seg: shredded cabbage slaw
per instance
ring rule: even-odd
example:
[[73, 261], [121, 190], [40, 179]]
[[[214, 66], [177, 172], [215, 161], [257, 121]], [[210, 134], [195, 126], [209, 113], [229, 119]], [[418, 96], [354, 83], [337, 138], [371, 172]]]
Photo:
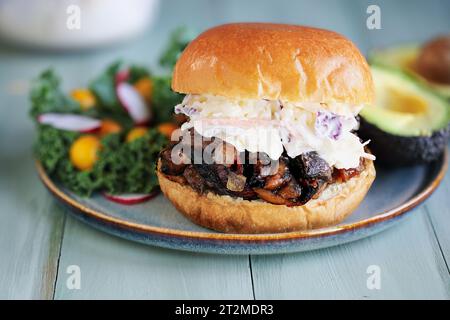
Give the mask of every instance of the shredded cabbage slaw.
[[240, 152], [247, 150], [251, 152], [264, 152], [271, 158], [275, 160], [279, 159], [285, 149], [289, 157], [293, 158], [305, 152], [316, 151], [330, 166], [347, 169], [358, 167], [361, 157], [374, 160], [374, 156], [365, 152], [364, 147], [369, 141], [364, 143], [351, 131], [356, 130], [359, 124], [353, 113], [349, 112], [345, 105], [339, 104], [327, 105], [325, 109], [323, 103], [287, 103], [275, 100], [231, 99], [219, 96], [209, 95], [195, 95], [191, 94], [186, 96], [182, 102], [175, 106], [175, 113], [187, 115], [191, 119], [182, 125], [181, 130], [187, 130], [193, 128], [201, 135], [208, 138], [217, 137], [232, 145]]

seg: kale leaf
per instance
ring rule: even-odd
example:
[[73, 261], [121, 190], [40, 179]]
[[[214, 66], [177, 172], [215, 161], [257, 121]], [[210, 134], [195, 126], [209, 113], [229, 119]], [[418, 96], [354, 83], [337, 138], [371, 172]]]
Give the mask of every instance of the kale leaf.
[[38, 131], [37, 140], [35, 146], [35, 152], [45, 170], [50, 176], [55, 178], [59, 181], [66, 187], [76, 193], [83, 196], [88, 196], [99, 187], [99, 182], [94, 173], [90, 172], [79, 171], [70, 163], [69, 155], [70, 145], [81, 135], [75, 132], [60, 130], [46, 125], [38, 126]]
[[80, 111], [79, 104], [63, 93], [60, 87], [60, 79], [54, 72], [52, 69], [47, 69], [39, 75], [39, 77], [32, 82], [32, 86], [30, 94], [31, 106], [30, 115], [35, 119], [39, 114], [51, 112], [64, 113], [62, 112], [79, 113]]
[[155, 129], [150, 129], [146, 135], [131, 142], [123, 143], [123, 139], [120, 134], [116, 134], [107, 136], [102, 140], [102, 150], [99, 155], [99, 159], [96, 163], [93, 169], [95, 173], [102, 181], [102, 189], [111, 194], [130, 193], [148, 193], [158, 186], [158, 182], [155, 172], [157, 158], [159, 151], [167, 144], [167, 139]]
[[57, 129], [47, 126], [39, 126], [35, 153], [48, 174], [59, 181], [68, 189], [81, 196], [89, 196], [95, 191], [105, 191], [112, 194], [131, 193], [150, 193], [158, 184], [155, 169], [158, 153], [167, 144], [167, 139], [155, 129], [150, 129], [146, 135], [131, 142], [124, 142], [124, 134], [113, 134], [105, 136], [102, 140], [102, 148], [98, 154], [98, 160], [91, 171], [80, 171], [75, 168], [70, 161], [69, 155], [70, 145], [82, 134]]
[[181, 102], [184, 96], [171, 90], [171, 77], [165, 76], [156, 76], [152, 78], [153, 83], [152, 100], [152, 105], [154, 116], [154, 121], [158, 123], [171, 121], [173, 116], [173, 107]]

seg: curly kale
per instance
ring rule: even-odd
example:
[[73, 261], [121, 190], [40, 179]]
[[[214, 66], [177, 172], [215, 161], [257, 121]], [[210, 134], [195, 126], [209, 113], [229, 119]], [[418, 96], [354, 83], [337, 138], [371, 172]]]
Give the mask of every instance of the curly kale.
[[79, 133], [68, 131], [59, 130], [49, 126], [38, 126], [37, 142], [35, 146], [35, 153], [39, 158], [41, 163], [49, 174], [53, 174], [58, 169], [58, 165], [63, 159], [68, 157], [68, 151], [71, 145], [79, 135]]
[[173, 114], [173, 107], [181, 102], [184, 96], [171, 90], [171, 78], [166, 76], [156, 76], [152, 78], [153, 84], [152, 105], [154, 116], [156, 122], [167, 122], [172, 120]]
[[98, 182], [93, 172], [87, 172], [79, 171], [71, 164], [69, 157], [69, 149], [72, 144], [80, 135], [79, 133], [61, 130], [46, 126], [38, 126], [38, 133], [35, 148], [35, 152], [42, 165], [48, 174], [58, 180], [69, 189], [78, 194], [85, 196], [89, 196], [98, 186]]
[[148, 193], [158, 186], [155, 170], [155, 165], [158, 153], [167, 144], [167, 139], [155, 129], [150, 129], [146, 135], [131, 142], [125, 143], [123, 134], [114, 134], [106, 136], [101, 141], [102, 147], [98, 155], [98, 160], [91, 171], [79, 171], [71, 163], [69, 157], [69, 151], [73, 141], [81, 134], [68, 131], [59, 130], [48, 126], [39, 126], [38, 135], [35, 151], [38, 158], [48, 174], [62, 183], [65, 187], [82, 196], [89, 196], [95, 191], [105, 191], [112, 194], [129, 193]]
[[115, 194], [126, 193], [148, 193], [158, 186], [158, 182], [155, 172], [155, 167], [159, 151], [165, 146], [168, 140], [155, 129], [150, 129], [148, 133], [144, 136], [131, 142], [123, 143], [123, 139], [120, 134], [106, 136], [102, 141], [103, 147], [98, 160], [93, 169], [94, 173], [99, 176], [102, 182], [102, 188], [109, 193]]
[[62, 112], [79, 113], [80, 109], [79, 104], [63, 93], [60, 87], [60, 79], [54, 72], [52, 69], [48, 69], [41, 73], [39, 77], [33, 81], [30, 94], [31, 106], [30, 115], [35, 119], [39, 114], [51, 112]]

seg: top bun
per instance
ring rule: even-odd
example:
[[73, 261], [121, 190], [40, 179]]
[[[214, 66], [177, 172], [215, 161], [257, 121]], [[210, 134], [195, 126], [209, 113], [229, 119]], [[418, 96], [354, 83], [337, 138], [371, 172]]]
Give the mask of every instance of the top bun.
[[189, 44], [177, 62], [173, 73], [172, 90], [187, 94], [210, 94], [236, 98], [279, 100], [289, 102], [345, 103], [354, 106], [373, 103], [374, 97], [373, 84], [369, 67], [365, 59], [353, 43], [344, 37], [334, 32], [315, 28], [294, 25], [259, 23], [237, 23], [218, 26], [204, 32]]

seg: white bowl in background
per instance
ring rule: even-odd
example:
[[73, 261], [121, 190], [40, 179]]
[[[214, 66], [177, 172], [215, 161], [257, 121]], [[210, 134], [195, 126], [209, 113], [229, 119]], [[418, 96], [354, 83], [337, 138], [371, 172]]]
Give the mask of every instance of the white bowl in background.
[[0, 37], [10, 41], [35, 47], [61, 49], [75, 49], [96, 47], [116, 43], [131, 38], [147, 28], [155, 19], [159, 5], [159, 0], [32, 0], [0, 0]]

